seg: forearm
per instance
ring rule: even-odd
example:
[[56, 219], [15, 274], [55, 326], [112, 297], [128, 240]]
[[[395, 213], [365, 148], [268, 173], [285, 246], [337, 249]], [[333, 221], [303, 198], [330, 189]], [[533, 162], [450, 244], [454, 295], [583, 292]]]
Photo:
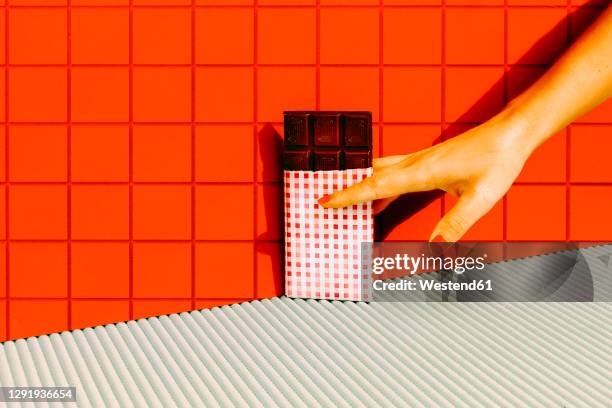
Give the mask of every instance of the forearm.
[[594, 23], [535, 84], [508, 104], [508, 106], [497, 118], [510, 123], [512, 127], [521, 129], [519, 133], [525, 148], [530, 152], [552, 135], [563, 128], [576, 118], [594, 108], [612, 95], [612, 6], [609, 6]]

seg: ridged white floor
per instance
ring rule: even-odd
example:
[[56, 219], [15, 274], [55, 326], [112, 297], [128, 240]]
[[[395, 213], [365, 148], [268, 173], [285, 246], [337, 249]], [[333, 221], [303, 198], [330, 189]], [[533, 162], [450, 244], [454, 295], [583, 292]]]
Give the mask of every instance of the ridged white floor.
[[[197, 311], [2, 343], [0, 347], [0, 386], [77, 386], [78, 406], [89, 407], [259, 406], [264, 407], [404, 407], [408, 406], [487, 407], [612, 407], [612, 303], [474, 303], [376, 302], [371, 304], [274, 298], [201, 311]], [[37, 406], [60, 406], [54, 403]]]
[[428, 303], [380, 303], [368, 304], [296, 300], [277, 298], [209, 310], [192, 312], [8, 342], [0, 345], [0, 382], [2, 386], [21, 385], [77, 386], [78, 406], [182, 406], [346, 406], [404, 406], [610, 407], [612, 403], [612, 303], [478, 303], [458, 304]]

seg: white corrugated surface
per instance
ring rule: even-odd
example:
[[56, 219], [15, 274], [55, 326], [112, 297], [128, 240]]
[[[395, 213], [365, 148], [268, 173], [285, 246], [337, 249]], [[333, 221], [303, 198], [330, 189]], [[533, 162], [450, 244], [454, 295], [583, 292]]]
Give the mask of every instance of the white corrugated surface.
[[21, 385], [77, 386], [79, 406], [405, 406], [534, 406], [609, 407], [612, 401], [612, 305], [604, 303], [477, 303], [461, 304], [427, 303], [347, 303], [276, 298], [209, 310], [174, 315], [8, 342], [0, 345], [0, 382], [2, 386]]
[[371, 304], [274, 298], [218, 308], [7, 342], [0, 344], [0, 386], [77, 386], [78, 406], [161, 406], [283, 406], [372, 407], [376, 406], [553, 407], [612, 407], [612, 303], [474, 303], [376, 302]]

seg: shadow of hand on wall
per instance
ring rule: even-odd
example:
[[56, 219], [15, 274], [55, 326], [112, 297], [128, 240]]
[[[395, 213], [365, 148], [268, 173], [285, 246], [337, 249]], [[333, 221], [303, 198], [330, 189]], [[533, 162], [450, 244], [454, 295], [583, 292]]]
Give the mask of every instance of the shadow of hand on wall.
[[[262, 298], [277, 296], [284, 292], [284, 275], [283, 271], [284, 259], [284, 251], [282, 245], [284, 234], [284, 225], [283, 188], [282, 184], [270, 183], [262, 184], [258, 183], [258, 200], [257, 204], [258, 210], [257, 218], [258, 225], [256, 249], [258, 258], [257, 291], [257, 297]], [[258, 167], [257, 182], [281, 182], [283, 177], [282, 163], [283, 145], [282, 137], [271, 124], [267, 123], [257, 132], [257, 147], [260, 160]], [[261, 273], [264, 267], [267, 273]]]
[[[501, 73], [500, 78], [496, 81], [468, 108], [456, 118], [446, 118], [449, 122], [432, 145], [456, 136], [489, 119], [501, 110], [505, 104], [524, 91], [542, 76], [546, 70], [567, 48], [598, 16], [604, 9], [599, 0], [591, 0], [585, 5], [574, 10], [535, 42], [521, 57], [506, 68], [504, 73], [504, 67], [492, 67], [488, 69], [498, 69]], [[444, 195], [443, 191], [438, 190], [430, 192], [404, 194], [377, 216], [377, 240], [383, 240], [399, 225], [416, 213]], [[461, 83], [465, 90], [466, 96], [474, 92], [470, 89], [474, 86], [468, 81]], [[462, 93], [462, 89], [458, 88], [455, 92]]]

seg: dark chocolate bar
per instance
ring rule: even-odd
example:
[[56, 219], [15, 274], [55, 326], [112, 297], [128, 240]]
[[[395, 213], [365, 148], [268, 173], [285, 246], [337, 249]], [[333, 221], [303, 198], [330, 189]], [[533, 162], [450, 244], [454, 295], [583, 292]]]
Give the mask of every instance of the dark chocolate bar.
[[372, 155], [372, 120], [370, 112], [294, 111], [293, 111], [284, 113], [284, 131], [285, 135], [284, 170], [295, 170], [314, 171], [321, 170], [339, 170], [371, 167]]

